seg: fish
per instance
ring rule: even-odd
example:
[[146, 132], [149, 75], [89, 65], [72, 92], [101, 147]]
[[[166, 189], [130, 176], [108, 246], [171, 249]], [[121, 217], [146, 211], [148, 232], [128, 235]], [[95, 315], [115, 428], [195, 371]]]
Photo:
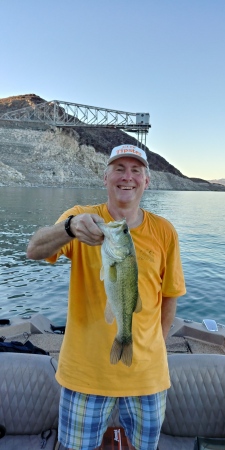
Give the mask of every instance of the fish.
[[110, 364], [116, 364], [120, 361], [128, 367], [132, 365], [133, 351], [132, 320], [134, 312], [139, 313], [142, 309], [142, 304], [138, 290], [138, 268], [134, 244], [126, 220], [122, 220], [109, 222], [110, 223], [98, 222], [97, 224], [104, 235], [104, 240], [101, 247], [102, 267], [100, 273], [100, 279], [104, 282], [104, 286], [107, 298], [105, 310], [105, 319], [108, 324], [112, 324], [115, 318], [117, 325], [117, 332], [110, 353]]

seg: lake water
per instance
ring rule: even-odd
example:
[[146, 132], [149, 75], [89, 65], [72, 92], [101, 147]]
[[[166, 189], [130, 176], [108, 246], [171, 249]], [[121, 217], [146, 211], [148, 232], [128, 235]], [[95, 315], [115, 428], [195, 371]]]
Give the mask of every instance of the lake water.
[[[26, 259], [26, 246], [31, 236], [39, 227], [53, 224], [62, 212], [76, 204], [94, 204], [106, 201], [106, 191], [101, 189], [31, 188], [24, 188], [0, 187], [0, 317], [4, 318], [38, 312], [47, 316], [56, 324], [65, 324], [67, 309], [67, 298], [70, 262], [63, 257], [53, 266], [43, 261], [36, 262]], [[225, 193], [221, 192], [145, 191], [141, 206], [155, 213], [163, 216], [172, 222], [178, 231], [183, 265], [187, 289], [187, 294], [179, 299], [177, 315], [184, 318], [200, 321], [204, 318], [212, 318], [221, 323], [225, 324]]]

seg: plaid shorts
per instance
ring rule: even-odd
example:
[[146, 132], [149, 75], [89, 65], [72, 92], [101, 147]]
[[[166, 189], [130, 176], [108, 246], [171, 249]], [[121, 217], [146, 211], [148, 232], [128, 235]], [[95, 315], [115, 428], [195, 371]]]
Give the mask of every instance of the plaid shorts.
[[62, 387], [59, 410], [59, 442], [69, 449], [84, 450], [90, 450], [100, 446], [105, 432], [107, 428], [107, 423], [118, 398], [119, 416], [120, 422], [127, 436], [136, 450], [156, 450], [162, 424], [164, 419], [166, 403], [166, 391], [151, 395], [144, 396], [124, 397], [107, 397], [95, 395], [89, 395], [71, 391]]

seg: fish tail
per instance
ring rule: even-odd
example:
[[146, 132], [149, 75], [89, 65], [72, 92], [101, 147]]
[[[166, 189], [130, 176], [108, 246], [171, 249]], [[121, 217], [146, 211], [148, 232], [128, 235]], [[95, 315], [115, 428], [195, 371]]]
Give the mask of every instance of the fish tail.
[[110, 354], [110, 363], [113, 364], [117, 364], [118, 362], [121, 358], [122, 353], [123, 349], [123, 345], [116, 337], [115, 339], [112, 346]]
[[130, 367], [132, 363], [133, 351], [133, 346], [131, 341], [130, 343], [126, 344], [123, 345], [123, 349], [121, 357], [122, 362], [127, 366]]
[[112, 346], [110, 356], [110, 363], [112, 364], [116, 364], [118, 363], [120, 359], [125, 365], [129, 367], [132, 363], [133, 350], [132, 341], [128, 343], [125, 344], [121, 342], [116, 338], [115, 339]]

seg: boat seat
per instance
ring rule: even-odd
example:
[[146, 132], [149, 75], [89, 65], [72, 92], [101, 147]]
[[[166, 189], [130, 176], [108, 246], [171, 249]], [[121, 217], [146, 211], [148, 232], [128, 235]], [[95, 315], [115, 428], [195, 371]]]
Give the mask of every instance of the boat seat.
[[6, 430], [5, 436], [0, 439], [0, 450], [34, 450], [41, 449], [42, 441], [42, 433], [51, 430], [51, 436], [46, 440], [45, 450], [53, 450], [57, 441], [58, 411], [60, 391], [60, 387], [55, 379], [55, 374], [57, 363], [55, 359], [49, 356], [5, 352], [7, 353], [0, 353], [0, 425], [4, 426]]
[[159, 443], [159, 450], [193, 450], [194, 442], [196, 436], [212, 437], [225, 437], [225, 355], [211, 354], [172, 354], [168, 356], [171, 383], [171, 387], [168, 391], [165, 419], [162, 428]]
[[[162, 427], [158, 449], [161, 450], [193, 450], [195, 438], [196, 436], [215, 437], [225, 437], [225, 355], [209, 354], [170, 354], [168, 358], [171, 382], [171, 387], [168, 391], [165, 419]], [[118, 406], [116, 405], [108, 424], [111, 427], [117, 427], [121, 426], [119, 419]]]

